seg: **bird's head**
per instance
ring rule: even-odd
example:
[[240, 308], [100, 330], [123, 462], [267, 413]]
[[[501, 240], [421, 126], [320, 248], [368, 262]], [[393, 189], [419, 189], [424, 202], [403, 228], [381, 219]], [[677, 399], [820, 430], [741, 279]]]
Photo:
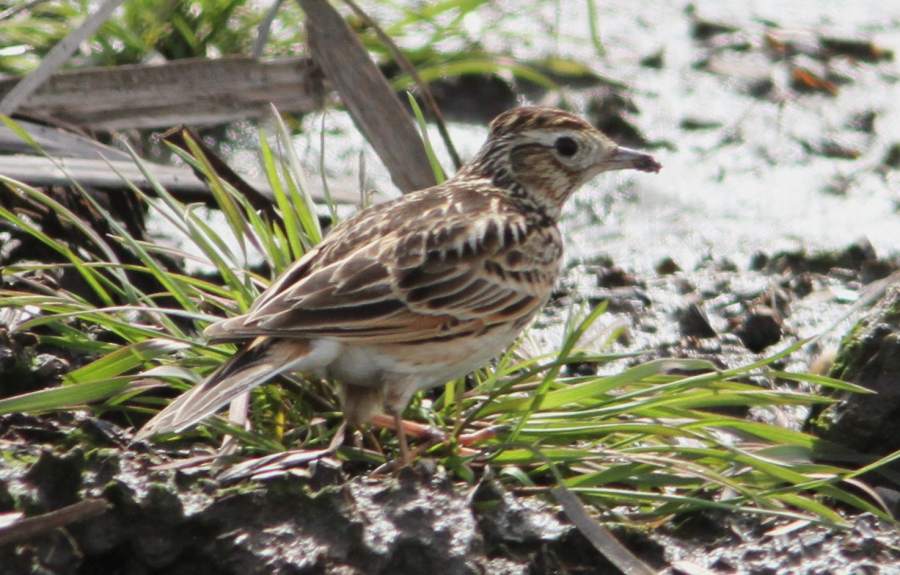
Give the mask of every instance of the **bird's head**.
[[661, 167], [650, 155], [620, 146], [579, 116], [555, 108], [543, 107], [519, 107], [503, 113], [492, 121], [488, 139], [477, 156], [464, 168], [463, 173], [490, 178], [496, 186], [506, 189], [515, 195], [521, 195], [537, 204], [551, 216], [557, 216], [567, 198], [583, 184], [599, 173], [612, 170], [633, 169], [657, 173]]

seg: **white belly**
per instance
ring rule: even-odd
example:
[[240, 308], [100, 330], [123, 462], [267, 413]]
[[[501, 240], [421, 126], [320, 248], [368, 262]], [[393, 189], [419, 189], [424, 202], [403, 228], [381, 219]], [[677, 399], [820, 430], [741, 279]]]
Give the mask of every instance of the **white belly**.
[[443, 384], [448, 381], [465, 375], [486, 364], [512, 344], [518, 334], [518, 330], [503, 330], [476, 338], [416, 345], [390, 346], [358, 346], [343, 344], [327, 369], [327, 375], [348, 384], [366, 387], [372, 387], [413, 380], [416, 388], [423, 389]]

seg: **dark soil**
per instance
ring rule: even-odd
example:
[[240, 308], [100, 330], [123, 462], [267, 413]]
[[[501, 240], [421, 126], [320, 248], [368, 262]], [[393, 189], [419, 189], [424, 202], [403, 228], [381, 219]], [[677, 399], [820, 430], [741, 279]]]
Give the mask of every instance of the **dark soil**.
[[[102, 513], [28, 539], [21, 545], [0, 545], [0, 575], [30, 573], [79, 574], [105, 573], [292, 574], [301, 573], [382, 574], [570, 573], [618, 573], [548, 500], [513, 495], [488, 479], [472, 487], [454, 483], [424, 463], [394, 476], [347, 476], [336, 461], [325, 459], [286, 476], [224, 487], [203, 472], [162, 471], [154, 469], [160, 458], [120, 447], [127, 434], [109, 424], [83, 417], [38, 418], [8, 415], [0, 419], [0, 441], [4, 446], [4, 464], [0, 470], [0, 516], [15, 509], [32, 517], [88, 498], [104, 498], [110, 506]], [[887, 573], [900, 559], [900, 532], [871, 516], [857, 516], [850, 531], [745, 517], [694, 515], [679, 518], [660, 530], [645, 533], [616, 529], [617, 537], [654, 569], [671, 568], [668, 572], [693, 573], [704, 567], [713, 572], [785, 573], [790, 572], [821, 573], [844, 572]]]

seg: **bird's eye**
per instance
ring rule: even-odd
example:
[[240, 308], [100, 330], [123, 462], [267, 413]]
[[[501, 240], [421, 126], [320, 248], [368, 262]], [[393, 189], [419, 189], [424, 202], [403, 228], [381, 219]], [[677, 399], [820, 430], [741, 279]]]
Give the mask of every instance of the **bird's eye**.
[[578, 152], [578, 145], [575, 140], [569, 137], [564, 136], [556, 139], [554, 146], [557, 152], [561, 155], [567, 157], [572, 157]]

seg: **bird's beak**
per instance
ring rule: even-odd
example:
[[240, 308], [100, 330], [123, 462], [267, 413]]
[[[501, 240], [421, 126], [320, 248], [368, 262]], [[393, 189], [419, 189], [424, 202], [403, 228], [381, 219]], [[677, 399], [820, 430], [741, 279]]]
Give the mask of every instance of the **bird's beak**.
[[612, 155], [608, 156], [599, 163], [603, 171], [611, 170], [630, 169], [635, 169], [647, 172], [659, 172], [662, 166], [650, 155], [621, 146], [617, 146]]

